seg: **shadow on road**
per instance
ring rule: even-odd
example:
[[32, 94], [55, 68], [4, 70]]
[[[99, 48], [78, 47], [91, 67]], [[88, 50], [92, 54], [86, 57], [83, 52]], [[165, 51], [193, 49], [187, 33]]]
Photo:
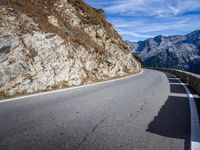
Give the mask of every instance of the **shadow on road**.
[[[165, 103], [161, 108], [158, 114], [154, 119], [148, 126], [148, 128], [146, 131], [163, 136], [173, 138], [185, 139], [185, 150], [188, 150], [190, 146], [190, 117], [189, 102], [187, 97], [169, 96]], [[171, 83], [179, 83], [173, 80], [176, 80], [171, 78], [174, 78], [169, 74], [165, 74], [168, 78], [170, 86], [170, 92], [180, 94], [187, 93], [182, 85], [175, 85]]]
[[170, 80], [168, 77], [169, 82], [172, 83], [180, 83], [177, 79], [173, 77], [174, 78], [170, 77]]
[[170, 84], [170, 92], [173, 93], [186, 94], [186, 92], [184, 88], [181, 84], [179, 85]]

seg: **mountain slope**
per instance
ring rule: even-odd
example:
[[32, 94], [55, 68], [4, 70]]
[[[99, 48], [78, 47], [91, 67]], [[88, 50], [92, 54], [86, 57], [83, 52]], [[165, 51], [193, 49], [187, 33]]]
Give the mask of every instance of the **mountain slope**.
[[136, 48], [132, 51], [138, 54], [138, 55], [143, 61], [145, 65], [145, 66], [156, 67], [161, 67], [174, 68], [188, 71], [200, 74], [200, 30], [195, 30], [197, 31], [191, 32], [192, 33], [186, 35], [164, 36], [159, 36], [135, 43], [134, 44]]
[[98, 9], [92, 8], [81, 0], [5, 0], [0, 2], [0, 97], [30, 93], [57, 88], [86, 84], [94, 82], [113, 78], [126, 75], [130, 73], [136, 73], [140, 71], [140, 65], [133, 57], [126, 45], [118, 34], [113, 28], [112, 25], [105, 21], [105, 15], [103, 11]]

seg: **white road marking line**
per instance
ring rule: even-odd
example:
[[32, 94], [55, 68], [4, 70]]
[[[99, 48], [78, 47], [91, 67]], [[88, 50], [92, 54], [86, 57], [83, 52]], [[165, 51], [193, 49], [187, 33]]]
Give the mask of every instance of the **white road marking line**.
[[[170, 93], [170, 95], [169, 96], [182, 97], [188, 98], [188, 95], [183, 93]], [[193, 98], [200, 98], [199, 95], [195, 94], [193, 94]]]
[[82, 88], [87, 87], [98, 85], [100, 84], [112, 82], [125, 79], [140, 75], [141, 74], [143, 73], [143, 69], [141, 69], [141, 71], [139, 73], [131, 75], [131, 76], [120, 77], [120, 78], [109, 80], [95, 83], [84, 85], [73, 87], [61, 89], [50, 91], [44, 92], [33, 94], [22, 96], [11, 98], [3, 100], [0, 100], [0, 103], [4, 103], [6, 102], [13, 101], [21, 99], [33, 97], [38, 96], [50, 94], [54, 93], [67, 91], [70, 90]]
[[181, 79], [176, 77], [174, 78], [167, 78], [170, 79]]
[[[174, 83], [170, 83], [170, 85], [182, 85], [182, 83]], [[183, 83], [183, 84], [187, 86], [188, 84]]]
[[191, 121], [190, 119], [191, 127], [191, 133], [190, 137], [191, 141], [189, 142], [191, 142], [190, 149], [193, 150], [200, 150], [200, 124], [199, 117], [195, 102], [193, 94], [192, 95], [190, 91], [185, 84], [181, 82], [180, 79], [176, 78], [180, 83], [182, 83], [182, 84], [186, 91], [189, 99], [190, 109]]

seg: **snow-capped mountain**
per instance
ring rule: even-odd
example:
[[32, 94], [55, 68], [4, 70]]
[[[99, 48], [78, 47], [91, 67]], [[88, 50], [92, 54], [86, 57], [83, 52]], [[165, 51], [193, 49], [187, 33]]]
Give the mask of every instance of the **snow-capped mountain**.
[[156, 67], [161, 67], [174, 68], [188, 71], [200, 74], [200, 30], [196, 30], [196, 31], [190, 33], [186, 35], [164, 36], [160, 35], [153, 38], [150, 38], [144, 41], [140, 41], [136, 43], [128, 41], [127, 43], [130, 48], [132, 49], [133, 53], [135, 53], [141, 58], [144, 63], [145, 66]]
[[138, 47], [138, 46], [137, 42], [126, 41], [127, 44], [130, 49], [130, 51], [131, 49], [133, 53], [137, 53], [136, 50]]

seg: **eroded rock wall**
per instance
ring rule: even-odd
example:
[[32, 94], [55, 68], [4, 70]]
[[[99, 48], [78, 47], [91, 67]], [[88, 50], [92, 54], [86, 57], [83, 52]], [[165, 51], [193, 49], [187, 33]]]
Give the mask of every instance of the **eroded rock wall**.
[[[140, 71], [140, 65], [133, 57], [129, 50], [125, 45], [120, 37], [114, 29], [106, 21], [102, 23], [91, 19], [93, 17], [88, 15], [89, 11], [94, 11], [98, 14], [97, 10], [92, 8], [80, 0], [81, 1], [70, 1], [64, 0], [52, 1], [51, 3], [47, 0], [42, 1], [36, 0], [27, 1], [23, 0], [16, 1], [10, 0], [1, 2], [0, 9], [0, 97], [30, 93], [47, 90], [96, 82], [126, 75], [130, 73], [136, 73]], [[34, 15], [32, 11], [36, 13], [40, 12], [42, 14]], [[38, 8], [38, 10], [29, 10], [32, 8]]]

